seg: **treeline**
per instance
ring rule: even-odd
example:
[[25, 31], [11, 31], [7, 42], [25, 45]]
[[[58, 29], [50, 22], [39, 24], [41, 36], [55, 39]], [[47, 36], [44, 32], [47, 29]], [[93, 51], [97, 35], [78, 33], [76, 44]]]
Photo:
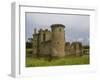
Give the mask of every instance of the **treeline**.
[[32, 41], [33, 39], [32, 38], [28, 38], [28, 41], [26, 41], [26, 48], [32, 48]]
[[83, 45], [83, 49], [89, 49], [90, 48], [89, 45]]

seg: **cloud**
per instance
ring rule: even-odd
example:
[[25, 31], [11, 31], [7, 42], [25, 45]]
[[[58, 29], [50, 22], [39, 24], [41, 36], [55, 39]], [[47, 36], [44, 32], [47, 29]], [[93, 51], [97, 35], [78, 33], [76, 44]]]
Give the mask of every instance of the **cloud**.
[[57, 23], [57, 24], [59, 23], [65, 25], [65, 37], [66, 41], [72, 42], [73, 41], [79, 41], [83, 43], [84, 44], [88, 44], [89, 42], [88, 37], [89, 39], [89, 28], [90, 24], [89, 22], [90, 18], [89, 16], [75, 15], [67, 15], [67, 14], [65, 15], [51, 14], [31, 13], [27, 13], [26, 16], [26, 40], [31, 37], [32, 37], [32, 35], [34, 32], [34, 28], [37, 28], [38, 31], [41, 27], [42, 28], [51, 30], [50, 25], [53, 24]]
[[78, 38], [76, 41], [82, 42], [84, 39], [82, 38]]

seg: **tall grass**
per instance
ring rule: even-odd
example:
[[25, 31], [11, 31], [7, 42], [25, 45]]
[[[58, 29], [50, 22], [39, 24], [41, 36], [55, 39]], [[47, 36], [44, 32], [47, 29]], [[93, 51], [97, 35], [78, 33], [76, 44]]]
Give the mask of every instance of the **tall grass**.
[[26, 67], [31, 67], [44, 66], [54, 66], [67, 65], [76, 65], [85, 64], [89, 64], [89, 55], [84, 55], [79, 57], [73, 56], [71, 56], [57, 59], [53, 59], [50, 61], [49, 62], [47, 58], [41, 58], [37, 59], [39, 58], [34, 58], [26, 57]]

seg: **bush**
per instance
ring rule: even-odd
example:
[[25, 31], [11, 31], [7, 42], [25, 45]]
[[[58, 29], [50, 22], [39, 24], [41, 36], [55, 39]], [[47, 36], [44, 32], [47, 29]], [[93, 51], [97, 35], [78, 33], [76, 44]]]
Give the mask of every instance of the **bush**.
[[32, 57], [32, 49], [26, 49], [26, 57]]

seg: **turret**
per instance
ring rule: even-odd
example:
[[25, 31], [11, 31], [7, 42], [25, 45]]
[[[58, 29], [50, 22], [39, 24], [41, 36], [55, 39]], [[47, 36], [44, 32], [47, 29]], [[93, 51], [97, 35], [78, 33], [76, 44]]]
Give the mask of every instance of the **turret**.
[[61, 24], [53, 24], [52, 26], [51, 24], [52, 32], [52, 38], [51, 47], [52, 55], [55, 56], [60, 57], [64, 57], [65, 55], [65, 40], [64, 35], [65, 37], [64, 30], [65, 26]]
[[36, 34], [36, 27], [34, 30], [34, 34]]

